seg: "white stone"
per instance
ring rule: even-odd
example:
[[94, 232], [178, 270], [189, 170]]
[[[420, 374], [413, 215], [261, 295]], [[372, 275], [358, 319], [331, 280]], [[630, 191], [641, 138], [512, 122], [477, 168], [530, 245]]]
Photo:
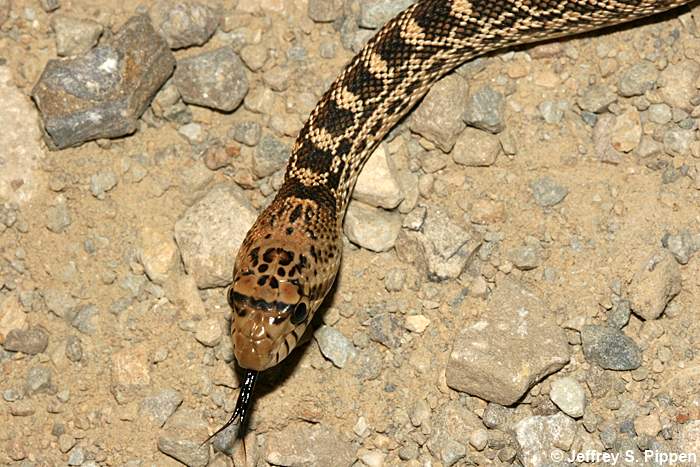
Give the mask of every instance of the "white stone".
[[551, 384], [550, 399], [566, 414], [574, 418], [579, 418], [583, 416], [586, 403], [586, 398], [584, 389], [576, 380], [570, 377], [564, 377], [556, 380]]
[[345, 219], [344, 232], [350, 241], [366, 249], [377, 252], [387, 251], [391, 249], [394, 245], [401, 228], [401, 221], [400, 216], [396, 213], [382, 210], [354, 201], [350, 203]]
[[353, 194], [353, 198], [369, 205], [388, 209], [392, 209], [399, 205], [404, 198], [393, 165], [388, 157], [384, 145], [380, 145], [374, 152], [365, 165], [358, 178]]

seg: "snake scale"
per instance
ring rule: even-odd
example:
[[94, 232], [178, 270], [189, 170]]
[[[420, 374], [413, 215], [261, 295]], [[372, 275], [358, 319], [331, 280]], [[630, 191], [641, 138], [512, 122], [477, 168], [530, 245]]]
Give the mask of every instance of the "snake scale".
[[340, 264], [342, 249], [341, 229], [348, 202], [361, 168], [385, 135], [426, 93], [432, 84], [457, 66], [478, 56], [510, 46], [575, 34], [652, 15], [689, 2], [682, 0], [420, 0], [386, 24], [349, 63], [323, 96], [308, 118], [293, 146], [283, 184], [272, 202], [259, 216], [239, 249], [227, 298], [233, 310], [231, 336], [236, 360], [245, 373], [234, 413], [222, 430], [239, 419], [243, 422], [251, 406], [253, 391], [259, 372], [275, 365], [287, 357], [297, 344], [333, 283]]

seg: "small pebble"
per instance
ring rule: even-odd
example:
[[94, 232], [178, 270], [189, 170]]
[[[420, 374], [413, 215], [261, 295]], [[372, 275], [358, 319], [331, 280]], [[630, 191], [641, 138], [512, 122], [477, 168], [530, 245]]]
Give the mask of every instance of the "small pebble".
[[93, 175], [90, 179], [90, 190], [94, 197], [100, 199], [104, 199], [105, 193], [113, 189], [117, 185], [118, 181], [117, 176], [112, 170], [106, 171]]
[[343, 368], [356, 352], [352, 343], [341, 333], [335, 329], [329, 326], [323, 326], [314, 333], [314, 337], [319, 346], [321, 353], [333, 363], [337, 368]]
[[422, 315], [410, 315], [405, 318], [405, 325], [406, 329], [412, 332], [420, 334], [423, 333], [430, 323], [430, 319]]
[[563, 377], [552, 382], [550, 392], [550, 399], [565, 413], [574, 418], [579, 418], [583, 416], [586, 403], [586, 398], [584, 389], [576, 380], [570, 377]]
[[531, 182], [530, 186], [534, 198], [537, 204], [543, 207], [549, 207], [554, 206], [562, 202], [568, 193], [568, 189], [555, 181], [551, 178], [546, 176], [537, 179]]

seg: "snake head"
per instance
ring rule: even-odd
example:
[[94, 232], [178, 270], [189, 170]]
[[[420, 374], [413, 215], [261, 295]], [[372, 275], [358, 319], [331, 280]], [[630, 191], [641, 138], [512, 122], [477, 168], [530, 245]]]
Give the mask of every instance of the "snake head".
[[266, 231], [262, 234], [254, 227], [250, 236], [243, 244], [237, 255], [233, 282], [227, 293], [227, 299], [233, 310], [231, 334], [235, 357], [241, 367], [251, 370], [262, 371], [275, 365], [287, 357], [299, 342], [314, 314], [332, 285], [337, 269], [340, 255], [338, 249], [321, 248], [319, 243], [301, 232], [295, 234], [294, 229], [285, 229], [280, 233]]

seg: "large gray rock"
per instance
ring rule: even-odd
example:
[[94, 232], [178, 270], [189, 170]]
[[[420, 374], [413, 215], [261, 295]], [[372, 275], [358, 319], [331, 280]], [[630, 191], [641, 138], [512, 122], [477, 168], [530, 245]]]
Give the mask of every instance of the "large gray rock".
[[546, 376], [563, 367], [569, 360], [569, 350], [565, 333], [548, 316], [546, 307], [540, 298], [509, 278], [498, 283], [491, 297], [488, 310], [481, 319], [464, 330], [455, 340], [446, 371], [447, 384], [452, 388], [503, 405], [511, 405], [520, 399], [531, 386]]
[[186, 58], [178, 61], [177, 69], [174, 75], [174, 81], [183, 99], [187, 103], [208, 107], [227, 112], [233, 111], [240, 105], [248, 91], [248, 81], [245, 66], [233, 49], [229, 47], [223, 47], [215, 50]]
[[68, 60], [50, 60], [33, 90], [32, 95], [42, 115], [46, 141], [50, 147], [60, 149], [77, 145], [90, 140], [123, 136], [136, 131], [138, 119], [146, 109], [154, 95], [171, 74], [175, 65], [175, 59], [164, 40], [154, 31], [147, 17], [137, 16], [132, 18], [123, 26], [109, 43], [91, 50], [84, 55]]
[[239, 247], [256, 218], [257, 214], [240, 190], [232, 185], [222, 184], [214, 187], [201, 199], [187, 210], [175, 225], [175, 237], [187, 272], [193, 276], [199, 288], [225, 287], [231, 282], [235, 256]]

